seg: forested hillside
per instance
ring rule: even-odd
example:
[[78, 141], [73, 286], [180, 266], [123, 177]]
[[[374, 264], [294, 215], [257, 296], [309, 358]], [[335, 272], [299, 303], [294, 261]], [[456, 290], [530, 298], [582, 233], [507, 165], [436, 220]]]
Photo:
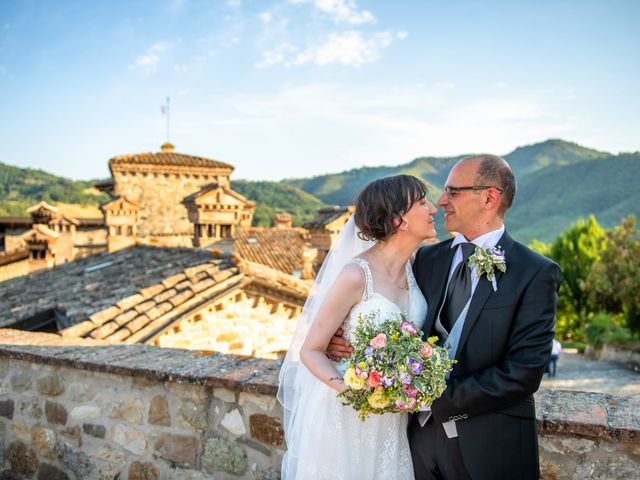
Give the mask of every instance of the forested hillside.
[[[606, 229], [617, 225], [622, 217], [631, 214], [640, 215], [640, 189], [637, 182], [640, 177], [640, 152], [613, 155], [561, 140], [549, 140], [543, 142], [518, 148], [505, 156], [516, 174], [518, 189], [516, 200], [507, 218], [507, 227], [516, 239], [527, 242], [535, 238], [544, 241], [552, 240], [578, 218], [593, 214]], [[257, 203], [253, 225], [270, 226], [274, 213], [287, 212], [293, 215], [294, 225], [298, 226], [313, 216], [318, 208], [328, 205], [342, 205], [353, 204], [358, 193], [367, 183], [383, 176], [403, 173], [415, 175], [423, 179], [429, 187], [429, 197], [435, 204], [451, 167], [467, 154], [453, 157], [419, 157], [408, 163], [396, 166], [364, 167], [347, 171], [306, 178], [288, 179], [279, 182], [232, 180], [232, 188]], [[18, 168], [0, 163], [0, 215], [26, 215], [26, 208], [41, 200], [57, 203], [97, 206], [108, 197], [91, 186], [98, 181], [73, 181], [38, 170]], [[441, 214], [437, 218], [437, 228], [440, 238], [446, 237]]]

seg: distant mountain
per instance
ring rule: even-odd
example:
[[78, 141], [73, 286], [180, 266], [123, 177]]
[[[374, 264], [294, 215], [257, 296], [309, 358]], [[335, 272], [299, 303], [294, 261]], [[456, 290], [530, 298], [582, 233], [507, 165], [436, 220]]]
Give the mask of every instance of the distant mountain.
[[0, 216], [27, 216], [27, 208], [42, 200], [54, 203], [61, 203], [91, 206], [96, 207], [110, 197], [92, 187], [100, 180], [80, 181], [74, 181], [36, 169], [16, 167], [0, 163]]
[[529, 174], [549, 167], [569, 165], [595, 159], [600, 159], [612, 155], [608, 153], [586, 148], [574, 143], [556, 139], [552, 139], [541, 143], [519, 147], [511, 153], [505, 156], [518, 179]]
[[[578, 218], [594, 214], [603, 227], [611, 227], [617, 224], [624, 215], [633, 214], [640, 217], [640, 152], [615, 155], [583, 147], [574, 143], [555, 139], [518, 148], [504, 157], [513, 167], [517, 180], [518, 190], [514, 204], [507, 217], [507, 226], [514, 237], [524, 243], [536, 238], [543, 241], [552, 240]], [[253, 224], [264, 226], [271, 225], [273, 214], [285, 211], [293, 215], [294, 226], [314, 216], [317, 209], [327, 205], [342, 205], [353, 204], [359, 191], [373, 179], [401, 173], [411, 174], [423, 179], [429, 187], [429, 199], [436, 201], [450, 169], [457, 161], [467, 155], [453, 157], [420, 157], [406, 164], [395, 166], [367, 167], [307, 178], [288, 179], [280, 182], [232, 180], [232, 188], [257, 203]], [[53, 203], [96, 206], [108, 199], [107, 195], [91, 187], [100, 181], [73, 181], [38, 170], [18, 168], [0, 163], [0, 215], [26, 215], [26, 208], [44, 199]], [[437, 218], [437, 230], [441, 238], [446, 237], [441, 214]]]
[[541, 169], [523, 177], [518, 183], [518, 189], [515, 202], [507, 217], [506, 224], [515, 237], [527, 241], [534, 238], [544, 241], [551, 241], [571, 223], [580, 217], [594, 214], [601, 225], [611, 227], [619, 223], [622, 217], [631, 214], [640, 217], [640, 189], [637, 182], [640, 177], [640, 152], [593, 159], [566, 165], [558, 164]]
[[[558, 139], [551, 140], [518, 148], [504, 157], [512, 167], [517, 179], [518, 191], [514, 205], [507, 217], [507, 226], [514, 237], [525, 243], [535, 238], [545, 241], [552, 240], [578, 218], [593, 213], [606, 228], [619, 223], [621, 217], [633, 213], [640, 216], [639, 190], [636, 180], [640, 171], [640, 153], [626, 154], [616, 156]], [[430, 188], [429, 198], [434, 201], [438, 198], [451, 166], [468, 154], [454, 157], [420, 157], [409, 163], [396, 166], [368, 167], [314, 177], [284, 180], [330, 204], [352, 204], [360, 190], [372, 180], [383, 176], [403, 173], [412, 174], [423, 179]], [[439, 215], [436, 224], [441, 239], [446, 235], [443, 225], [443, 219]]]
[[309, 178], [295, 179], [287, 179], [285, 182], [315, 196], [328, 204], [346, 205], [353, 204], [357, 195], [362, 188], [373, 180], [385, 176], [400, 174], [409, 174], [424, 179], [433, 196], [439, 191], [452, 165], [465, 156], [447, 158], [429, 157], [420, 157], [407, 164], [396, 166], [364, 167], [334, 174], [328, 174]]

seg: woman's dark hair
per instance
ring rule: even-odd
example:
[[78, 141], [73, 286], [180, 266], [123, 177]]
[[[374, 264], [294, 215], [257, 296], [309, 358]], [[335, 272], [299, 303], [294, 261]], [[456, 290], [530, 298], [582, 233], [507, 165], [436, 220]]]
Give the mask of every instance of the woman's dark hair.
[[354, 219], [356, 225], [360, 231], [357, 235], [364, 240], [385, 240], [395, 233], [402, 220], [402, 216], [409, 211], [414, 204], [424, 198], [427, 192], [426, 185], [419, 179], [410, 175], [396, 175], [376, 180], [368, 184], [360, 193], [357, 198]]

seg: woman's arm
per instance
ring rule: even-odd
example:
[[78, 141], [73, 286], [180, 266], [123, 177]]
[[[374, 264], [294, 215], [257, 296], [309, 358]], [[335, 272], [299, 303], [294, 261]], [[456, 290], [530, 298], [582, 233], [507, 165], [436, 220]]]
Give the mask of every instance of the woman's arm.
[[332, 337], [347, 316], [352, 306], [359, 302], [364, 291], [365, 283], [364, 274], [361, 268], [354, 264], [348, 264], [343, 269], [330, 289], [318, 311], [303, 345], [300, 354], [301, 361], [314, 376], [338, 392], [344, 391], [347, 387], [343, 385], [342, 376], [325, 353]]

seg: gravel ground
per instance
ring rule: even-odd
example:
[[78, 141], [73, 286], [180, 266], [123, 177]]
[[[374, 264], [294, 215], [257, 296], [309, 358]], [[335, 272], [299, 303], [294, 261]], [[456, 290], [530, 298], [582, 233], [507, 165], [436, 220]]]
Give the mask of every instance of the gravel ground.
[[622, 365], [613, 362], [592, 360], [574, 350], [562, 351], [557, 363], [557, 372], [555, 377], [551, 377], [546, 373], [540, 387], [552, 389], [573, 390], [631, 395], [640, 395], [640, 374], [626, 368]]

